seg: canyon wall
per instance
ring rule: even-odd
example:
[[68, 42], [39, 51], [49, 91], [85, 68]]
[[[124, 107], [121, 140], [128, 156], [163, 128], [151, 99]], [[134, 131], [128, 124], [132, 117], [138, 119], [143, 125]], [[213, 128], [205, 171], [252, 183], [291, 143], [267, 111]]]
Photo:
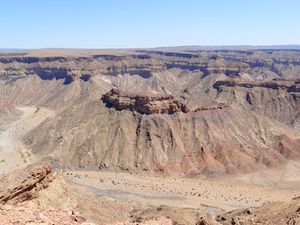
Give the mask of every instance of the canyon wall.
[[22, 137], [22, 142], [38, 158], [50, 157], [55, 166], [62, 168], [67, 168], [101, 170], [105, 169], [114, 170], [136, 171], [140, 170], [189, 176], [201, 174], [212, 176], [253, 171], [266, 167], [277, 167], [289, 160], [300, 158], [299, 79], [299, 52], [273, 50], [168, 52], [164, 51], [134, 50], [123, 51], [76, 53], [53, 53], [44, 55], [39, 52], [0, 56], [0, 105], [8, 110], [17, 106], [30, 106], [51, 108], [56, 114], [32, 129]]

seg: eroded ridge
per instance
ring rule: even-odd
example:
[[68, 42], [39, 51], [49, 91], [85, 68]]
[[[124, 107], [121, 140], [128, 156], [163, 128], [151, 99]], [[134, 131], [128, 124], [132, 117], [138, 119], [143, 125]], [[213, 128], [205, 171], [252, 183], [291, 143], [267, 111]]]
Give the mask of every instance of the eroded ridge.
[[266, 88], [274, 90], [285, 90], [288, 92], [300, 92], [300, 80], [298, 79], [292, 80], [274, 79], [270, 81], [246, 81], [239, 79], [228, 79], [226, 80], [221, 80], [216, 82], [213, 87], [219, 91], [221, 90], [222, 86], [232, 87], [253, 88], [257, 87], [258, 88]]

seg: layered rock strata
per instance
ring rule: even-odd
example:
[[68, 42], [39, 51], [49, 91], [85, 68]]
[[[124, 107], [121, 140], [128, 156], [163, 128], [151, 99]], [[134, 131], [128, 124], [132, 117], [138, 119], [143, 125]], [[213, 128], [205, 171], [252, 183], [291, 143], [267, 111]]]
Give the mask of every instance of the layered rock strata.
[[138, 112], [142, 114], [147, 114], [162, 113], [172, 114], [176, 112], [188, 112], [188, 110], [184, 104], [174, 99], [172, 95], [162, 94], [153, 94], [155, 93], [147, 94], [136, 94], [129, 92], [124, 92], [116, 89], [112, 89], [111, 91], [102, 96], [102, 100], [106, 103], [108, 107], [112, 107], [118, 110], [129, 110]]
[[27, 205], [29, 202], [31, 207], [41, 207], [39, 206], [47, 207], [51, 204], [51, 208], [61, 208], [72, 209], [76, 207], [77, 205], [76, 201], [71, 197], [68, 188], [62, 175], [58, 173], [53, 170], [51, 165], [47, 163], [39, 163], [30, 165], [23, 169], [17, 170], [10, 173], [4, 175], [0, 177], [0, 204], [7, 205], [11, 205], [20, 204]]
[[221, 80], [216, 82], [213, 87], [218, 90], [221, 90], [222, 86], [233, 87], [254, 88], [266, 88], [274, 90], [284, 90], [288, 92], [300, 92], [300, 80], [296, 79], [297, 80], [281, 80], [275, 79], [271, 81], [243, 81], [239, 79], [230, 79], [226, 80]]

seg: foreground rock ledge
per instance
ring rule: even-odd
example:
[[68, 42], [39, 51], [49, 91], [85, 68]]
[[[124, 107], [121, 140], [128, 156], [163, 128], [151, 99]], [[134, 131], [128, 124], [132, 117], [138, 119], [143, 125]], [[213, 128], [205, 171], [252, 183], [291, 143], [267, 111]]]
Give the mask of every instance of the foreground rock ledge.
[[37, 197], [38, 191], [47, 188], [52, 181], [56, 178], [57, 174], [53, 172], [51, 164], [43, 164], [31, 165], [23, 169], [14, 171], [1, 177], [0, 178], [0, 204], [7, 204], [5, 203], [13, 204], [22, 202], [33, 199], [33, 198]]
[[69, 190], [62, 174], [53, 171], [52, 166], [48, 163], [36, 163], [38, 164], [33, 164], [21, 169], [13, 171], [7, 174], [0, 177], [0, 204], [4, 205], [7, 204], [20, 204], [24, 205], [31, 204], [31, 206], [35, 205], [37, 207], [41, 206], [46, 207], [51, 206], [51, 208], [57, 208], [74, 209], [77, 205], [76, 201], [70, 196]]

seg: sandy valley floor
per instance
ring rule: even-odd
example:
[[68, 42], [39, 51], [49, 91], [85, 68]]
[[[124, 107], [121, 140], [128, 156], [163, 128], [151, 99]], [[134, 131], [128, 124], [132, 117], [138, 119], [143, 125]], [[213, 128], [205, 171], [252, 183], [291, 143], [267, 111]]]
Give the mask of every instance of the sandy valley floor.
[[[280, 170], [266, 170], [263, 172], [249, 174], [238, 177], [232, 177], [213, 179], [193, 179], [169, 177], [152, 176], [148, 174], [134, 174], [109, 172], [75, 171], [65, 172], [65, 175], [70, 184], [74, 186], [80, 186], [99, 196], [108, 196], [119, 200], [136, 202], [154, 205], [166, 205], [198, 209], [204, 209], [208, 206], [225, 210], [255, 206], [259, 206], [266, 202], [281, 201], [286, 201], [300, 195], [300, 182], [296, 181], [300, 179], [300, 166], [295, 162], [291, 162]], [[207, 208], [210, 212], [212, 208]]]

